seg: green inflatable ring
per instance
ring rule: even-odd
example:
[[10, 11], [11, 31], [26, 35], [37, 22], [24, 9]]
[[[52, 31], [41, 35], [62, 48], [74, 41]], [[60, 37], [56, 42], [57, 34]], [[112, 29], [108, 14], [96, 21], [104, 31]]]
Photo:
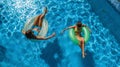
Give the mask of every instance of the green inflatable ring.
[[[85, 43], [87, 43], [90, 37], [90, 32], [88, 28], [86, 27], [82, 27], [82, 31], [84, 35], [83, 36], [83, 37], [85, 41]], [[78, 39], [76, 37], [74, 29], [70, 29], [69, 32], [70, 39], [76, 44], [78, 45], [79, 43]]]

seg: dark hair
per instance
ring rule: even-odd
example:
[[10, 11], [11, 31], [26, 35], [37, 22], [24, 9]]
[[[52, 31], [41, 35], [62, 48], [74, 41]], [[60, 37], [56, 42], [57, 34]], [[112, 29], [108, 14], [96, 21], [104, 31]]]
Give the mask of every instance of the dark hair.
[[82, 27], [82, 24], [79, 20], [76, 25], [78, 27]]
[[25, 35], [28, 39], [35, 39], [36, 37], [32, 32], [32, 30], [28, 30]]

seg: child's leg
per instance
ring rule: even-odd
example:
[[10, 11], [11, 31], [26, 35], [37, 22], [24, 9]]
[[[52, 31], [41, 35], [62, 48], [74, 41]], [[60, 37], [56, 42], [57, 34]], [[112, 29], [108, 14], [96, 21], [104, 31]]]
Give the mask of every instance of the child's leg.
[[84, 58], [85, 57], [84, 46], [84, 39], [82, 37], [81, 41], [81, 45], [82, 49], [81, 47], [82, 51], [82, 57]]
[[78, 36], [77, 37], [77, 38], [79, 41], [80, 42], [79, 45], [82, 51], [82, 57], [84, 58], [85, 57], [84, 46], [84, 39], [82, 37]]
[[39, 21], [41, 15], [40, 15], [36, 17], [34, 23], [35, 26], [38, 25]]
[[45, 15], [47, 12], [47, 8], [45, 6], [44, 11], [43, 15], [42, 13], [41, 15], [38, 22], [38, 26], [42, 27], [43, 20], [45, 16]]
[[44, 12], [45, 13], [41, 14], [35, 18], [34, 26], [35, 25], [40, 26], [41, 28], [42, 24], [42, 23], [46, 13], [47, 13], [47, 8], [45, 6], [44, 11]]

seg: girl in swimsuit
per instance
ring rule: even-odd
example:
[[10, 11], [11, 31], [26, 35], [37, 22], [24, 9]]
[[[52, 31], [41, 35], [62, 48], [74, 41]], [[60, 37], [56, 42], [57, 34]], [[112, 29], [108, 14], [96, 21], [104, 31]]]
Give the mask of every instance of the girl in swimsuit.
[[[34, 39], [41, 40], [45, 40], [53, 37], [54, 35], [55, 37], [55, 33], [54, 33], [51, 35], [47, 37], [37, 36], [36, 37], [32, 31], [34, 31], [32, 30], [39, 32], [41, 31], [38, 29], [42, 27], [42, 23], [45, 16], [47, 12], [47, 8], [45, 6], [44, 11], [44, 13], [36, 17], [33, 25], [32, 29], [27, 31], [22, 30], [22, 33], [26, 35], [25, 36], [29, 39]], [[37, 28], [36, 29], [36, 27], [37, 27]]]
[[[79, 40], [79, 46], [82, 50], [82, 56], [84, 59], [85, 55], [84, 48], [84, 42], [85, 44], [84, 39], [81, 35], [82, 29], [82, 27], [86, 26], [84, 27], [88, 27], [80, 22], [78, 22], [75, 26], [71, 26], [67, 28], [64, 29], [61, 33], [62, 33], [66, 30], [73, 28], [75, 31], [76, 38]], [[90, 29], [89, 30], [90, 32]]]

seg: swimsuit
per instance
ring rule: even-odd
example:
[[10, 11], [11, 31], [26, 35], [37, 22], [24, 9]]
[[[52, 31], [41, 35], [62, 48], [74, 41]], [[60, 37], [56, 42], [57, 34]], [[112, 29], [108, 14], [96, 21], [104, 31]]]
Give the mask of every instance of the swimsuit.
[[82, 27], [78, 29], [76, 27], [75, 30], [75, 35], [77, 35], [81, 36], [82, 28]]

